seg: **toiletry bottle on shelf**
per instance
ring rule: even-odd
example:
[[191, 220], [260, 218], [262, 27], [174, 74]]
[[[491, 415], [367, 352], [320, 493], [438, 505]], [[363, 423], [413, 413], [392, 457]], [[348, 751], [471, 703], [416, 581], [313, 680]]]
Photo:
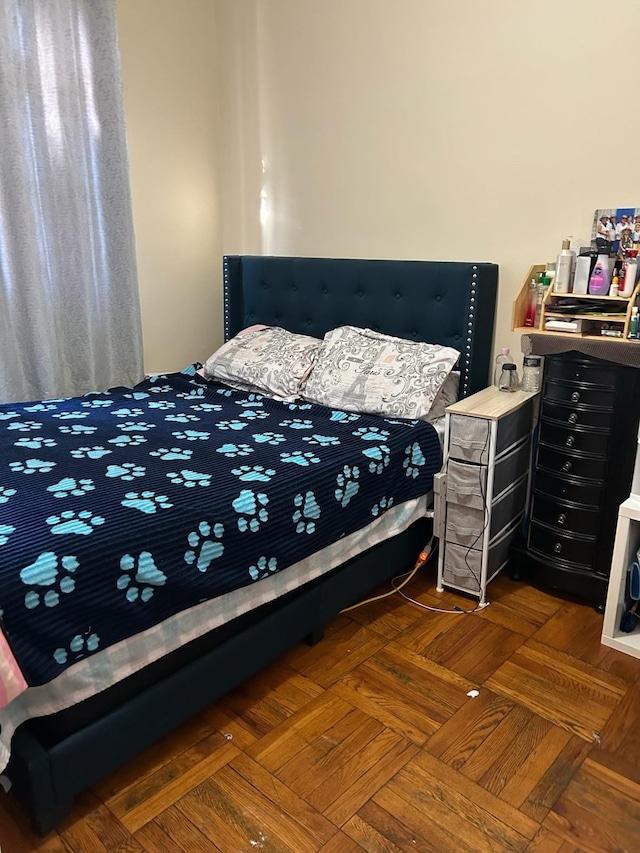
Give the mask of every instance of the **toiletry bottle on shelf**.
[[502, 371], [503, 364], [512, 362], [510, 354], [510, 348], [502, 348], [501, 351], [496, 358], [494, 376], [494, 385], [499, 387], [500, 378]]
[[565, 239], [562, 243], [562, 248], [558, 256], [556, 263], [556, 270], [553, 285], [553, 293], [569, 293], [571, 289], [574, 260], [574, 254], [570, 249], [570, 239]]
[[546, 296], [547, 290], [550, 285], [550, 280], [546, 274], [542, 274], [539, 279], [537, 286], [536, 313], [536, 327], [541, 327], [542, 319], [542, 308], [545, 296]]
[[507, 392], [514, 392], [518, 390], [519, 386], [519, 379], [516, 364], [509, 362], [505, 362], [502, 366], [498, 386], [499, 390]]
[[523, 358], [523, 370], [521, 386], [522, 390], [536, 393], [540, 391], [541, 383], [541, 356], [530, 355]]
[[637, 273], [638, 269], [637, 250], [628, 250], [624, 271], [624, 278], [621, 283], [620, 292], [620, 296], [627, 298], [631, 297], [635, 288]]
[[528, 305], [524, 323], [524, 327], [535, 327], [538, 315], [537, 314], [537, 304], [538, 288], [534, 277], [532, 278], [530, 283], [528, 297]]
[[628, 336], [631, 340], [637, 338], [638, 334], [639, 317], [638, 316], [638, 307], [633, 305], [632, 312], [630, 321], [629, 332]]
[[580, 294], [587, 294], [592, 264], [593, 256], [589, 250], [585, 253], [581, 253], [576, 260], [576, 264], [573, 288], [573, 293]]
[[610, 297], [619, 297], [619, 282], [620, 280], [618, 268], [614, 266], [613, 273], [609, 293]]
[[589, 294], [604, 296], [608, 294], [610, 286], [610, 278], [611, 274], [610, 267], [610, 259], [608, 253], [602, 251], [597, 257], [595, 265], [590, 277], [588, 290]]

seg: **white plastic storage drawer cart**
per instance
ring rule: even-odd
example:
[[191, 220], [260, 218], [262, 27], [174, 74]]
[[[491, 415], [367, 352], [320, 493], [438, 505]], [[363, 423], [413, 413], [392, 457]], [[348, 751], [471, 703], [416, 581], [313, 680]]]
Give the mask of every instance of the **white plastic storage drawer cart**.
[[486, 605], [486, 586], [507, 563], [511, 544], [519, 532], [527, 500], [530, 464], [534, 393], [519, 391], [510, 393], [489, 387], [448, 407], [446, 411], [443, 470], [436, 485], [436, 532], [440, 539], [438, 570], [438, 590], [449, 587], [478, 597], [480, 606]]

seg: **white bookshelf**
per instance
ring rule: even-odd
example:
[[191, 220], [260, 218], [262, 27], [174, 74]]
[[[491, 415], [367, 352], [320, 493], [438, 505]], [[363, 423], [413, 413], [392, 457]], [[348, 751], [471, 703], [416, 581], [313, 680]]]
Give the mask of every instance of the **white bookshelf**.
[[640, 495], [634, 493], [620, 507], [618, 518], [602, 635], [601, 641], [605, 645], [640, 659], [640, 624], [634, 632], [627, 634], [619, 630], [620, 620], [627, 607], [627, 579], [628, 567], [636, 558], [637, 551], [640, 547]]

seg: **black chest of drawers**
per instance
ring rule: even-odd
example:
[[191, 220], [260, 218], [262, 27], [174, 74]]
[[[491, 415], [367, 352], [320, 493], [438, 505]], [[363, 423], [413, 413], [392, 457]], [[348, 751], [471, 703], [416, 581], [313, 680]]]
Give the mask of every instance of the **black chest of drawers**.
[[594, 603], [599, 609], [604, 608], [619, 504], [629, 496], [634, 468], [640, 404], [640, 371], [577, 353], [564, 353], [545, 358], [544, 379], [526, 537], [511, 553], [510, 568], [511, 577], [525, 577], [535, 583], [553, 588], [576, 598]]

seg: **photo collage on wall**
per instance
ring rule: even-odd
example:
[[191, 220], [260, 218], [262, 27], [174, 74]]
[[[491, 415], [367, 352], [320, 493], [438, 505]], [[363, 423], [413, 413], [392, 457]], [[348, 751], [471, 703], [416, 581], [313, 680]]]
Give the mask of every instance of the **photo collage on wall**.
[[591, 237], [592, 245], [597, 248], [608, 248], [613, 255], [631, 249], [640, 249], [640, 207], [620, 207], [618, 208], [599, 209], [595, 211]]

